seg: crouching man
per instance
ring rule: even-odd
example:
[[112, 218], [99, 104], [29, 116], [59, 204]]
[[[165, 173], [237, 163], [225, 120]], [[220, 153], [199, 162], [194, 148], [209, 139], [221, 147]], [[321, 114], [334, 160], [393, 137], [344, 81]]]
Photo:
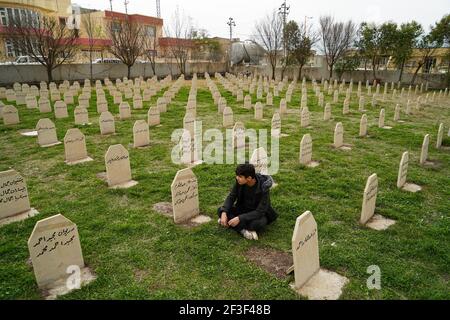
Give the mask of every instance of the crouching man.
[[276, 220], [278, 216], [277, 212], [271, 207], [270, 198], [270, 190], [273, 184], [273, 179], [269, 176], [261, 175], [255, 173], [255, 167], [250, 164], [244, 164], [238, 166], [236, 170], [236, 183], [225, 201], [224, 206], [218, 209], [219, 220], [219, 224], [226, 228], [230, 228], [242, 234], [246, 239], [253, 240], [258, 240], [258, 233], [264, 230], [266, 226], [270, 224]]

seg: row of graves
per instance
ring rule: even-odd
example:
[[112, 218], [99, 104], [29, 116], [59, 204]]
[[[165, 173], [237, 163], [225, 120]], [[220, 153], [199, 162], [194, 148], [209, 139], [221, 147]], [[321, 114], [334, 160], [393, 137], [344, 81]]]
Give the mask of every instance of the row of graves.
[[[38, 287], [49, 293], [48, 298], [54, 298], [95, 280], [93, 272], [85, 267], [81, 243], [76, 224], [60, 214], [37, 222], [28, 242], [29, 251]], [[307, 211], [297, 218], [292, 238], [292, 254], [294, 265], [287, 272], [294, 272], [295, 282], [292, 286], [298, 293], [311, 299], [338, 299], [349, 279], [338, 274], [320, 268], [318, 226], [311, 211]], [[210, 218], [200, 214], [198, 181], [191, 167], [202, 162], [195, 146], [197, 138], [194, 131], [197, 115], [197, 78], [195, 74], [186, 107], [186, 114], [183, 120], [183, 135], [179, 145], [183, 155], [181, 163], [189, 166], [177, 172], [171, 186], [172, 203], [169, 214], [176, 224], [201, 224], [211, 222]], [[141, 148], [149, 145], [149, 127], [160, 125], [160, 113], [171, 111], [167, 107], [183, 85], [185, 77], [181, 77], [170, 86], [171, 79], [167, 78], [160, 83], [154, 78], [148, 82], [127, 80], [112, 82], [105, 78], [105, 83], [115, 103], [119, 105], [120, 119], [125, 121], [131, 118], [131, 108], [122, 98], [134, 100], [133, 108], [137, 109], [163, 88], [170, 87], [148, 112], [148, 121], [137, 120], [133, 127], [134, 147]], [[89, 116], [87, 109], [92, 89], [86, 80], [83, 90], [76, 84], [63, 83], [58, 89], [52, 83], [49, 91], [45, 91], [47, 85], [41, 84], [41, 90], [28, 88], [24, 85], [15, 85], [14, 92], [0, 89], [0, 99], [22, 105], [22, 96], [40, 97], [39, 103], [29, 105], [25, 102], [28, 108], [41, 108], [41, 99], [50, 97], [55, 103], [54, 111], [56, 119], [67, 117], [67, 101], [59, 100], [62, 94], [71, 93], [73, 99], [81, 90], [83, 94], [78, 97], [79, 106], [75, 110], [75, 124], [89, 124]], [[39, 214], [31, 206], [26, 182], [21, 174], [12, 169], [0, 173], [0, 225], [16, 222]], [[250, 98], [256, 88], [258, 99], [262, 99], [262, 93], [266, 93], [266, 106], [273, 106], [273, 97], [279, 96], [288, 83], [285, 79], [277, 84], [264, 79], [238, 77], [228, 74], [225, 78], [216, 73], [216, 78], [223, 87], [232, 93], [245, 109], [255, 109], [255, 120], [263, 120], [263, 104], [259, 101], [253, 106]], [[131, 188], [139, 183], [132, 179], [129, 151], [122, 145], [111, 145], [105, 155], [106, 181], [110, 189]], [[363, 193], [360, 223], [375, 230], [384, 230], [396, 222], [375, 214], [378, 189], [378, 175], [373, 173], [368, 179]], [[245, 123], [234, 121], [233, 112], [209, 75], [205, 74], [206, 81], [225, 128], [233, 127], [233, 149], [245, 149]], [[91, 161], [86, 148], [86, 138], [79, 129], [69, 129], [64, 138], [65, 159], [69, 166]], [[101, 83], [96, 82], [97, 111], [100, 115], [99, 126], [101, 135], [115, 134], [114, 117], [108, 110], [108, 106]], [[55, 125], [49, 118], [41, 118], [36, 125], [37, 141], [41, 147], [52, 147], [62, 143], [57, 138]], [[324, 110], [324, 121], [330, 121], [331, 105], [323, 103], [324, 95], [320, 87], [337, 101], [339, 94], [344, 92], [345, 84], [329, 84], [324, 80], [320, 86], [313, 80], [314, 91]], [[292, 82], [271, 121], [272, 137], [282, 137], [282, 116], [290, 113], [288, 108], [296, 83]], [[312, 168], [320, 164], [313, 156], [313, 140], [310, 134], [305, 134], [300, 142], [299, 163]], [[410, 192], [420, 191], [420, 187], [407, 182], [409, 153], [405, 152], [401, 158], [398, 174], [397, 187]], [[258, 173], [267, 174], [270, 158], [264, 148], [256, 148], [252, 153], [250, 163], [254, 164]], [[13, 126], [20, 121], [17, 110], [14, 106], [1, 104], [0, 115], [5, 126]], [[303, 80], [300, 119], [301, 127], [308, 127], [310, 121], [306, 84]], [[351, 151], [351, 147], [344, 143], [344, 125], [340, 122], [335, 125], [333, 146], [337, 149]], [[75, 265], [78, 269], [82, 280], [75, 286], [67, 286], [68, 273]], [[430, 135], [425, 135], [419, 163], [427, 165]], [[442, 104], [448, 102], [448, 90], [430, 98]], [[361, 120], [360, 137], [367, 136], [367, 116], [363, 114]], [[441, 149], [445, 124], [440, 124], [436, 147]], [[347, 90], [343, 110], [348, 109], [352, 88], [352, 81]], [[360, 112], [364, 112], [365, 105], [362, 89], [359, 82]], [[380, 110], [379, 128], [384, 128], [384, 110]], [[420, 96], [415, 99], [416, 108], [424, 103]], [[410, 87], [407, 98], [413, 99]], [[380, 88], [378, 84], [374, 95], [378, 94]], [[367, 86], [368, 96], [372, 86]], [[399, 98], [406, 94], [402, 91]]]

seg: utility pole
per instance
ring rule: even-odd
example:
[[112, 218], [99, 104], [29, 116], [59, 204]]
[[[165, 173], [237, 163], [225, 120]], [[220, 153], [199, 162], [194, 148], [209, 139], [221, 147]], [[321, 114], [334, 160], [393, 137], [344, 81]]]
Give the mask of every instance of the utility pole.
[[110, 0], [110, 7], [111, 13], [113, 10], [112, 0]]
[[227, 23], [230, 29], [230, 39], [229, 56], [229, 65], [231, 68], [231, 53], [232, 49], [233, 31], [233, 27], [237, 26], [233, 18], [231, 17], [230, 17], [228, 22]]
[[126, 15], [128, 15], [128, 7], [129, 1], [127, 0], [124, 1]]
[[161, 18], [161, 11], [160, 0], [156, 0], [156, 1], [157, 17], [160, 18]]
[[287, 22], [287, 16], [289, 15], [290, 11], [290, 5], [288, 6], [285, 0], [279, 9], [279, 14], [282, 15], [283, 23], [283, 41], [284, 57], [286, 60], [287, 56], [287, 52], [286, 35], [285, 31]]

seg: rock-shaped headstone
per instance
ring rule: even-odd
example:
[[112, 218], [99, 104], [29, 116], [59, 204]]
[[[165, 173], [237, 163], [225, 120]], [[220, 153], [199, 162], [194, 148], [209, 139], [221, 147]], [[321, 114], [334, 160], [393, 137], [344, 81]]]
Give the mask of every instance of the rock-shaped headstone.
[[54, 124], [51, 120], [46, 118], [47, 119], [40, 119], [37, 124], [36, 126], [36, 130], [38, 133], [38, 142], [41, 147], [49, 147], [61, 144], [62, 143], [58, 141], [57, 137], [56, 128]]
[[137, 182], [132, 180], [131, 171], [129, 152], [121, 145], [119, 144], [117, 145], [110, 146], [105, 156], [105, 161], [107, 177], [108, 186], [111, 188], [129, 188], [137, 184]]
[[133, 143], [134, 148], [147, 147], [150, 143], [149, 132], [149, 128], [148, 123], [144, 120], [137, 120], [133, 126], [133, 130], [134, 144]]
[[115, 121], [114, 117], [110, 112], [106, 111], [101, 114], [99, 118], [99, 123], [101, 134], [102, 135], [106, 135], [115, 134]]
[[199, 203], [198, 182], [196, 177], [190, 168], [178, 171], [172, 183], [171, 188], [173, 212], [174, 221], [176, 224], [183, 223], [199, 215], [200, 211], [199, 208]]

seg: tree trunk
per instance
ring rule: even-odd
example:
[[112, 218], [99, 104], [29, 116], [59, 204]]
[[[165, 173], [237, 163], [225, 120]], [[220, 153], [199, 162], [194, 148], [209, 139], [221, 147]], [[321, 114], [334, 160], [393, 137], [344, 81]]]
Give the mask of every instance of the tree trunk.
[[90, 79], [92, 83], [93, 80], [93, 70], [92, 55], [92, 47], [90, 50]]
[[419, 71], [422, 67], [422, 66], [420, 63], [419, 65], [415, 72], [411, 81], [411, 85], [414, 85], [417, 75]]
[[405, 62], [403, 61], [401, 65], [399, 78], [398, 82], [401, 82], [404, 70], [404, 68]]
[[47, 70], [48, 81], [49, 83], [53, 81], [52, 71], [52, 67], [50, 66], [46, 66]]
[[274, 64], [272, 64], [272, 78], [270, 78], [274, 80], [275, 79], [276, 65]]
[[156, 75], [156, 64], [155, 60], [150, 60], [151, 64], [152, 72], [153, 70], [153, 75]]
[[299, 68], [299, 79], [303, 78], [302, 77], [302, 73], [303, 65], [300, 65]]
[[329, 65], [330, 68], [329, 79], [331, 82], [331, 80], [333, 76], [333, 70], [334, 64]]
[[130, 79], [131, 73], [131, 67], [133, 66], [129, 65], [126, 67], [128, 67], [128, 71], [127, 75], [128, 79]]

